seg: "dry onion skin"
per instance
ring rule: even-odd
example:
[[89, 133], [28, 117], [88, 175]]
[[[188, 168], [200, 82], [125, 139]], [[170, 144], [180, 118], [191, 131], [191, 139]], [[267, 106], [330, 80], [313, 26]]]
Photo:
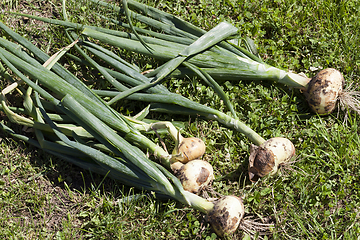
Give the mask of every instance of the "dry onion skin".
[[184, 189], [185, 190], [196, 194], [211, 184], [214, 178], [213, 168], [209, 162], [202, 160], [193, 160], [183, 165], [181, 162], [174, 162], [171, 166], [175, 176], [180, 180]]
[[280, 137], [276, 137], [268, 140], [259, 146], [251, 145], [248, 170], [250, 180], [254, 182], [258, 180], [259, 178], [269, 174], [272, 175], [276, 173], [280, 165], [285, 163], [289, 161], [295, 154], [295, 148], [292, 142], [285, 138]]
[[234, 233], [237, 229], [243, 217], [245, 212], [244, 205], [241, 198], [234, 196], [225, 196], [215, 201], [213, 209], [208, 213], [207, 218], [208, 221], [211, 225], [218, 236], [222, 237]]
[[174, 149], [173, 154], [174, 158], [178, 161], [183, 162], [181, 163], [186, 163], [193, 160], [198, 159], [199, 159], [204, 155], [206, 148], [204, 141], [199, 138], [193, 137], [189, 137], [191, 138], [183, 138], [179, 145]]

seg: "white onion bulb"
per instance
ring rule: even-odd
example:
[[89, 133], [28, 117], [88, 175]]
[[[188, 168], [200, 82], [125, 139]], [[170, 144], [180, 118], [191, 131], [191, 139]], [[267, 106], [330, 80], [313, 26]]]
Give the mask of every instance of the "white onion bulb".
[[319, 72], [311, 79], [307, 85], [307, 88], [305, 94], [307, 100], [312, 110], [317, 113], [322, 115], [331, 113], [334, 109], [336, 107], [336, 103], [343, 89], [345, 81], [342, 75], [338, 70], [331, 68], [327, 68]]
[[215, 201], [213, 209], [208, 213], [207, 218], [217, 235], [221, 237], [227, 235], [234, 233], [237, 229], [244, 215], [245, 211], [243, 203], [241, 198], [234, 196], [225, 196]]
[[195, 159], [198, 159], [202, 157], [205, 152], [206, 148], [205, 143], [199, 138], [193, 137], [189, 137], [191, 138], [183, 138], [178, 147], [174, 148], [173, 155], [176, 160], [182, 162], [182, 163], [186, 163]]
[[249, 160], [249, 168], [248, 166], [249, 176], [251, 181], [256, 181], [260, 177], [262, 177], [268, 174], [272, 175], [276, 173], [280, 165], [290, 160], [295, 154], [295, 148], [292, 142], [285, 138], [280, 137], [276, 137], [268, 140], [259, 146], [252, 145]]
[[194, 160], [184, 164], [177, 162], [174, 163], [170, 166], [173, 170], [176, 177], [180, 179], [184, 190], [194, 193], [199, 193], [204, 187], [209, 186], [212, 182], [214, 178], [213, 168], [212, 168], [211, 164], [206, 161], [200, 160]]

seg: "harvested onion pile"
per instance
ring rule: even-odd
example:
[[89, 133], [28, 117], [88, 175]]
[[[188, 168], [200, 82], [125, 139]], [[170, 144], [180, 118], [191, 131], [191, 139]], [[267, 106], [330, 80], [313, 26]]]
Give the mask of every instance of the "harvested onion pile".
[[[0, 47], [0, 60], [22, 80], [11, 84], [1, 92], [1, 109], [8, 117], [12, 121], [17, 124], [33, 128], [36, 134], [35, 138], [31, 138], [16, 132], [0, 122], [0, 129], [14, 137], [40, 148], [67, 161], [85, 169], [108, 176], [130, 186], [153, 192], [157, 195], [165, 196], [178, 201], [202, 212], [206, 215], [210, 214], [215, 223], [225, 218], [220, 213], [216, 214], [219, 210], [217, 202], [213, 202], [198, 196], [184, 189], [179, 180], [164, 168], [149, 159], [137, 146], [144, 147], [146, 146], [164, 161], [170, 160], [171, 156], [140, 133], [143, 126], [138, 121], [125, 117], [104, 105], [100, 99], [91, 101], [86, 93], [80, 94], [75, 86], [81, 83], [76, 77], [65, 70], [62, 66], [57, 64], [53, 65], [53, 61], [47, 62], [42, 66], [35, 59], [30, 57], [25, 61]], [[25, 104], [25, 109], [8, 106], [6, 95], [18, 87]], [[40, 56], [42, 52], [25, 39], [7, 29], [17, 40], [24, 43]], [[223, 231], [217, 227], [219, 234], [227, 234], [236, 229], [223, 224]], [[3, 67], [2, 74], [11, 82], [13, 80]], [[54, 96], [42, 87], [46, 84], [51, 91], [55, 92]], [[55, 67], [60, 75], [55, 74], [48, 69]], [[66, 124], [62, 122], [65, 118], [73, 124]], [[109, 122], [105, 122], [105, 116], [112, 118]], [[71, 86], [67, 82], [70, 78], [74, 81]], [[192, 160], [187, 163], [195, 163], [200, 160]], [[97, 104], [95, 108], [87, 103]], [[32, 77], [27, 78], [22, 72]], [[3, 29], [7, 27], [0, 23]], [[239, 219], [244, 215], [239, 213]], [[60, 76], [67, 76], [66, 80]], [[56, 98], [62, 96], [60, 101]], [[116, 132], [121, 132], [122, 137]], [[87, 88], [83, 85], [85, 92]], [[14, 47], [11, 43], [9, 46]], [[27, 111], [31, 109], [35, 111]]]
[[[254, 182], [265, 176], [275, 174], [281, 165], [286, 164], [295, 154], [295, 147], [290, 140], [278, 137], [265, 140], [238, 119], [230, 101], [215, 79], [232, 80], [270, 80], [303, 90], [312, 110], [319, 114], [329, 114], [334, 110], [339, 99], [344, 106], [349, 106], [360, 113], [360, 105], [356, 98], [357, 92], [347, 93], [344, 89], [344, 79], [340, 72], [334, 69], [325, 69], [311, 79], [267, 65], [252, 53], [230, 43], [225, 40], [238, 32], [236, 28], [227, 23], [222, 23], [210, 31], [206, 32], [161, 11], [133, 1], [123, 1], [124, 6], [128, 3], [132, 8], [149, 15], [144, 17], [137, 13], [132, 16], [138, 20], [153, 17], [152, 27], [156, 28], [158, 23], [173, 25], [166, 34], [135, 28], [129, 24], [128, 28], [144, 33], [144, 35], [134, 34], [62, 21], [34, 18], [65, 26], [79, 31], [69, 31], [69, 38], [77, 39], [75, 48], [84, 59], [77, 59], [100, 72], [105, 79], [113, 84], [112, 89], [90, 89], [78, 79], [57, 63], [51, 67], [41, 66], [49, 57], [23, 38], [12, 32], [4, 25], [0, 24], [4, 31], [35, 55], [36, 59], [14, 51], [14, 45], [5, 39], [1, 39], [0, 57], [2, 62], [23, 81], [16, 84], [19, 88], [24, 81], [29, 93], [23, 91], [24, 100], [35, 99], [37, 103], [32, 103], [36, 113], [29, 108], [23, 111], [30, 116], [22, 118], [7, 107], [5, 93], [3, 93], [2, 108], [10, 119], [19, 124], [35, 128], [37, 139], [30, 139], [13, 131], [2, 124], [1, 128], [13, 136], [41, 148], [79, 166], [104, 175], [110, 171], [109, 176], [129, 185], [175, 199], [204, 213], [216, 233], [220, 236], [231, 234], [236, 231], [243, 220], [245, 209], [242, 199], [236, 196], [225, 196], [213, 201], [199, 197], [197, 194], [209, 187], [214, 179], [214, 170], [210, 163], [201, 159], [206, 149], [205, 143], [199, 138], [184, 138], [168, 123], [161, 122], [148, 125], [137, 119], [127, 118], [110, 107], [121, 99], [150, 102], [149, 110], [174, 114], [195, 115], [217, 121], [230, 128], [243, 134], [255, 144], [251, 146], [248, 170], [250, 181]], [[198, 76], [203, 80], [217, 93], [231, 112], [231, 116], [173, 93], [160, 84], [170, 76], [178, 77], [184, 74]], [[144, 76], [140, 73], [139, 69], [121, 59], [102, 47], [95, 44], [87, 39], [95, 39], [125, 49], [168, 61], [167, 63]], [[147, 138], [143, 132], [160, 129], [167, 128], [175, 143], [175, 147], [171, 154]], [[111, 66], [111, 68], [103, 67], [86, 54], [84, 49]], [[42, 106], [42, 100], [53, 105], [58, 111], [53, 115], [47, 114], [48, 109]], [[56, 122], [63, 114], [72, 120], [72, 126]], [[162, 163], [164, 167], [150, 160], [143, 152], [150, 152]], [[49, 134], [56, 135], [56, 143], [45, 139]], [[104, 102], [103, 97], [111, 98], [109, 102]], [[108, 3], [94, 1], [107, 6]], [[184, 26], [180, 30], [175, 26]]]

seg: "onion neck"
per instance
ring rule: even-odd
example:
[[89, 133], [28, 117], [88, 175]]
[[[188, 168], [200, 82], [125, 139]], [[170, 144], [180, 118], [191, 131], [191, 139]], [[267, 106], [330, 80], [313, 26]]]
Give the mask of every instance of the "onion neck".
[[162, 148], [161, 147], [150, 140], [143, 135], [137, 132], [130, 132], [125, 135], [125, 139], [133, 143], [142, 149], [150, 150], [155, 156], [156, 157], [160, 159], [163, 165], [169, 169], [170, 169], [170, 158], [171, 156]]
[[184, 191], [183, 195], [187, 200], [190, 206], [195, 209], [203, 213], [208, 214], [214, 207], [214, 203], [211, 202], [197, 195], [187, 191]]
[[293, 87], [298, 88], [304, 90], [306, 89], [308, 84], [311, 79], [311, 78], [306, 77], [299, 74], [288, 72], [281, 70], [280, 74], [281, 74], [280, 78], [279, 78], [278, 82], [286, 85], [290, 87]]

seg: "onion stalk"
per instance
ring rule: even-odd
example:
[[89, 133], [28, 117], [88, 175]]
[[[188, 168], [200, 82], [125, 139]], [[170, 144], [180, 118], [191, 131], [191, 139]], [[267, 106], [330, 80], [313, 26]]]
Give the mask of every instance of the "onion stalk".
[[[141, 101], [148, 101], [152, 102], [150, 106], [151, 110], [166, 112], [186, 114], [191, 114], [203, 116], [209, 119], [214, 119], [236, 130], [245, 134], [254, 143], [259, 146], [266, 142], [266, 141], [240, 121], [221, 112], [191, 101], [177, 94], [170, 93], [166, 88], [156, 87], [160, 85], [156, 85], [148, 90], [152, 93], [150, 94], [138, 93], [136, 92], [124, 97], [131, 99], [136, 99], [136, 97], [141, 95]], [[127, 91], [127, 89], [124, 85], [116, 83], [116, 80], [124, 81], [129, 81], [130, 74], [135, 77], [130, 84], [136, 87], [151, 83], [152, 80], [138, 73], [136, 74], [133, 69], [126, 65], [118, 62], [119, 68], [125, 73], [129, 75], [125, 78], [125, 75], [117, 74], [112, 71], [108, 71], [87, 57], [85, 53], [81, 52], [83, 56], [90, 61], [90, 63], [103, 73], [105, 73], [105, 77], [109, 82], [113, 83], [116, 88], [121, 91]], [[157, 150], [159, 146], [154, 146], [150, 143], [145, 146], [158, 155], [166, 166], [171, 168], [169, 158], [169, 154], [161, 153], [161, 150]], [[136, 142], [144, 142], [138, 139], [140, 135], [131, 133], [127, 133], [127, 139]], [[252, 174], [260, 177], [266, 175], [261, 173], [260, 174], [254, 173], [249, 170], [249, 175], [251, 180], [253, 179]], [[197, 68], [188, 63], [187, 64], [188, 67], [196, 69]], [[102, 57], [106, 61], [110, 61], [111, 57], [106, 58]], [[114, 99], [120, 94], [114, 92]], [[189, 155], [187, 153], [180, 154], [183, 156]], [[176, 107], [168, 103], [173, 103], [177, 105]], [[112, 61], [112, 65], [115, 66], [115, 61]], [[161, 94], [157, 98], [155, 94]], [[274, 160], [268, 159], [266, 160], [270, 162]], [[114, 76], [118, 77], [115, 81]], [[99, 46], [96, 48], [102, 50]], [[89, 44], [87, 49], [90, 49]], [[100, 57], [103, 55], [97, 55]], [[253, 169], [251, 166], [249, 169]], [[95, 92], [99, 94], [96, 90]]]
[[[156, 111], [168, 111], [179, 114], [194, 115], [201, 116], [211, 120], [216, 120], [228, 127], [242, 133], [252, 142], [257, 145], [259, 145], [265, 141], [262, 137], [237, 118], [231, 117], [227, 114], [190, 100], [178, 94], [172, 93], [160, 85], [156, 85], [148, 90], [157, 93], [155, 94], [150, 94], [134, 93], [126, 97], [125, 99], [145, 101], [151, 102], [151, 110]], [[53, 69], [69, 83], [64, 82], [64, 86], [69, 86], [69, 84], [76, 87], [86, 95], [82, 97], [88, 97], [102, 106], [103, 101], [99, 99], [100, 92], [87, 89], [83, 83], [75, 78], [72, 74], [55, 64]], [[122, 66], [122, 71], [130, 75], [126, 76], [112, 71], [106, 71], [111, 74], [116, 74], [117, 79], [107, 74], [111, 83], [115, 83], [119, 80], [123, 81], [127, 81], [131, 80], [133, 85], [146, 84], [152, 80], [136, 72], [129, 67], [119, 62], [116, 62]], [[21, 44], [35, 54], [39, 55], [45, 63], [46, 56], [37, 49], [30, 43], [17, 34], [0, 22], [0, 27], [8, 34], [14, 38], [19, 40]], [[100, 116], [106, 120], [116, 129], [115, 125], [118, 121], [109, 121], [108, 115]], [[101, 91], [109, 96], [117, 96], [119, 92], [113, 91]], [[122, 87], [117, 85], [118, 91], [123, 91], [127, 88], [118, 89]], [[64, 22], [64, 24], [69, 24], [68, 22]], [[94, 110], [90, 105], [90, 109]], [[18, 65], [21, 67], [22, 63]], [[103, 68], [98, 68], [101, 69], [107, 69]]]
[[[290, 87], [297, 88], [303, 91], [309, 104], [311, 109], [315, 112], [322, 115], [331, 113], [334, 108], [326, 105], [329, 94], [319, 94], [321, 91], [314, 91], [313, 85], [310, 80], [317, 79], [322, 73], [318, 74], [312, 78], [286, 71], [269, 65], [265, 63], [251, 52], [244, 49], [229, 42], [223, 41], [216, 46], [200, 54], [196, 55], [188, 61], [198, 67], [216, 80], [231, 80], [272, 81], [280, 83]], [[111, 30], [97, 27], [89, 26], [52, 19], [43, 18], [24, 14], [18, 14], [20, 15], [51, 23], [73, 28], [79, 30], [84, 30], [83, 34], [121, 48], [147, 55], [163, 60], [172, 60], [180, 53], [182, 49], [191, 44], [206, 32], [172, 15], [134, 1], [128, 1], [128, 5], [144, 12], [155, 19], [151, 19], [139, 14], [132, 14], [133, 18], [142, 21], [151, 26], [159, 29], [175, 36], [161, 34], [148, 30], [143, 32], [153, 37], [140, 36], [146, 43], [146, 47], [139, 41], [137, 37], [125, 32]], [[359, 91], [347, 90], [335, 88], [339, 84], [335, 83], [334, 87], [331, 87], [332, 91], [339, 90], [334, 94], [337, 96], [334, 101], [330, 101], [332, 106], [339, 101], [341, 105], [355, 111], [360, 114], [360, 110]], [[195, 73], [187, 68], [179, 68], [172, 72], [172, 76], [178, 77], [186, 75], [191, 75]], [[118, 11], [120, 8], [98, 0], [91, 0], [97, 3], [105, 6], [109, 6]], [[319, 107], [314, 106], [314, 99], [324, 99], [316, 101], [322, 103]], [[149, 78], [159, 73], [160, 70], [149, 73]], [[342, 76], [338, 75], [337, 83], [343, 80]], [[327, 89], [327, 85], [322, 85], [321, 89]], [[135, 28], [139, 33], [143, 30]], [[324, 84], [330, 80], [322, 80]], [[127, 24], [121, 24], [125, 27], [129, 27]], [[177, 26], [182, 26], [182, 28], [177, 28]], [[183, 40], [178, 39], [180, 36]]]
[[[117, 114], [113, 117], [118, 117], [118, 124], [122, 123], [119, 120], [123, 121], [122, 125], [118, 126], [116, 130], [121, 131], [125, 139], [145, 149], [148, 149], [161, 159], [161, 160], [168, 168], [170, 165], [170, 161], [171, 157], [168, 153], [138, 132], [136, 128], [131, 125], [130, 121], [119, 114]], [[73, 88], [67, 87], [62, 80], [49, 72], [43, 71], [43, 76], [38, 78], [41, 83], [45, 84], [59, 95], [64, 95], [62, 104], [69, 109], [73, 109], [76, 103], [70, 93], [76, 94], [77, 98], [81, 100], [81, 96], [83, 98], [82, 102], [86, 101], [86, 97], [82, 96]], [[40, 90], [41, 88], [33, 83], [19, 72], [11, 63], [15, 63], [18, 68], [22, 64], [22, 69], [29, 74], [34, 76], [38, 69], [0, 48], [0, 58], [25, 82], [37, 89]], [[9, 118], [14, 122], [33, 127], [39, 130], [44, 129], [35, 124], [29, 124], [27, 119], [17, 115], [11, 114], [6, 107], [4, 99], [2, 99], [3, 108], [7, 110], [6, 112], [9, 117], [15, 116], [18, 118]], [[114, 146], [120, 145], [117, 135], [113, 132], [111, 127], [105, 125], [104, 127], [108, 133], [106, 135], [100, 134], [100, 137], [110, 142]], [[79, 114], [79, 110], [74, 109], [73, 111], [77, 114], [77, 118], [81, 118], [81, 121], [89, 122], [82, 118], [86, 115], [84, 111], [81, 116]], [[211, 174], [208, 181], [201, 183], [201, 186], [211, 183], [213, 176], [211, 167]], [[98, 131], [98, 125], [103, 125], [107, 122], [94, 124], [91, 126]], [[100, 118], [103, 121], [107, 119], [103, 117], [106, 113], [105, 111], [101, 114], [99, 110]], [[63, 88], [57, 88], [54, 83], [62, 84]], [[51, 126], [45, 125], [47, 127], [49, 131], [53, 130]], [[109, 147], [115, 151], [119, 152], [119, 149]], [[180, 152], [177, 156], [187, 155]], [[80, 135], [83, 137], [90, 137], [87, 135]], [[11, 56], [11, 62], [7, 60]], [[194, 190], [191, 192], [198, 192], [198, 190]], [[81, 104], [79, 102], [78, 107], [80, 108]], [[69, 134], [74, 133], [73, 129]], [[73, 104], [67, 104], [68, 101]], [[52, 84], [49, 83], [51, 78]], [[66, 92], [59, 90], [64, 89]], [[91, 130], [87, 129], [88, 132], [84, 131], [87, 133]], [[48, 79], [44, 79], [47, 75]], [[45, 94], [47, 98], [49, 94]], [[173, 132], [173, 126], [171, 129]], [[181, 142], [183, 146], [185, 144]], [[63, 134], [64, 130], [61, 131]], [[42, 126], [45, 124], [39, 125]], [[187, 178], [191, 179], [192, 177]]]
[[[129, 99], [136, 99], [136, 96], [142, 95], [141, 101], [148, 101], [152, 102], [150, 105], [150, 109], [155, 111], [176, 113], [185, 114], [191, 114], [203, 116], [209, 119], [214, 119], [248, 136], [251, 141], [257, 145], [260, 145], [266, 142], [266, 141], [243, 123], [237, 119], [231, 117], [221, 112], [191, 101], [177, 94], [170, 93], [166, 88], [156, 87], [160, 85], [155, 85], [154, 87], [150, 88], [151, 94], [145, 94], [136, 92], [125, 97]], [[130, 81], [129, 76], [135, 76], [135, 79], [130, 83], [135, 86], [135, 87], [150, 83], [152, 80], [138, 73], [137, 74], [128, 66], [119, 62], [116, 62], [121, 66], [121, 70], [129, 75], [125, 79], [124, 75], [116, 74], [114, 72], [108, 71], [87, 57], [85, 53], [81, 52], [83, 56], [90, 61], [92, 65], [96, 67], [100, 71], [105, 74], [105, 78], [107, 78], [109, 82], [116, 83], [116, 81], [111, 74], [118, 77], [118, 80], [124, 81], [122, 80]], [[159, 153], [156, 155], [161, 158], [163, 163], [169, 168], [170, 165], [169, 154], [162, 152], [158, 146], [153, 146], [150, 142], [145, 146], [155, 153]], [[144, 142], [138, 139], [140, 135], [131, 133], [127, 133], [127, 139], [136, 142]], [[249, 176], [252, 181], [253, 179], [252, 175], [260, 176], [260, 177], [265, 175], [251, 172], [252, 167], [249, 167]], [[126, 91], [126, 87], [121, 84], [116, 84], [115, 87], [119, 90]], [[114, 92], [115, 99], [120, 94]], [[197, 68], [188, 63], [188, 65], [191, 68]], [[267, 161], [269, 162], [273, 161], [270, 157]], [[108, 62], [109, 57], [103, 59]], [[160, 94], [158, 98], [154, 94]], [[187, 155], [187, 153], [181, 154], [182, 156]], [[176, 106], [168, 103], [174, 103]], [[115, 63], [113, 60], [113, 66]], [[99, 94], [96, 90], [95, 92]]]
[[[226, 216], [222, 214], [224, 210], [223, 206], [218, 207], [218, 203], [223, 201], [211, 202], [183, 189], [179, 180], [164, 168], [150, 160], [137, 146], [131, 144], [127, 139], [136, 137], [145, 140], [136, 133], [136, 128], [127, 120], [116, 113], [118, 125], [110, 124], [105, 121], [104, 115], [109, 115], [108, 108], [100, 108], [96, 113], [88, 108], [87, 98], [85, 94], [81, 95], [75, 88], [70, 88], [60, 77], [50, 74], [49, 70], [40, 65], [36, 67], [20, 59], [0, 47], [0, 60], [29, 86], [26, 92], [30, 95], [34, 92], [32, 97], [35, 101], [27, 101], [27, 112], [38, 122], [45, 124], [51, 128], [53, 137], [41, 129], [36, 129], [36, 140], [17, 133], [0, 122], [0, 129], [17, 138], [51, 153], [88, 170], [109, 176], [128, 185], [153, 192], [157, 195], [175, 199], [182, 203], [190, 206], [208, 215], [209, 222], [220, 236], [234, 232], [237, 228], [223, 224], [220, 230], [216, 224]], [[66, 135], [48, 115], [39, 97], [45, 99], [56, 107], [57, 111], [70, 117], [76, 123], [83, 128], [113, 153], [109, 155], [86, 144], [82, 138], [72, 130], [71, 138]], [[25, 72], [61, 96], [61, 100], [57, 99], [40, 86], [34, 83], [21, 73], [18, 68]], [[243, 213], [230, 209], [237, 218], [242, 219]], [[123, 137], [113, 130], [112, 126], [117, 126], [116, 131], [129, 130], [122, 133]], [[23, 124], [23, 122], [13, 118], [17, 124]], [[54, 142], [47, 140], [54, 137], [58, 139]], [[60, 85], [65, 87], [62, 93]], [[24, 95], [25, 101], [30, 98]], [[230, 220], [225, 222], [233, 224]], [[135, 142], [140, 145], [140, 140]], [[216, 215], [219, 210], [223, 211]], [[13, 113], [7, 111], [8, 115]], [[99, 104], [94, 107], [102, 106]], [[34, 109], [36, 111], [28, 111]]]
[[[195, 57], [199, 59], [191, 59], [195, 65], [210, 75], [215, 79], [228, 80], [268, 80], [278, 82], [302, 90], [305, 95], [310, 108], [317, 114], [324, 115], [331, 113], [339, 101], [341, 106], [346, 107], [360, 114], [360, 92], [349, 89], [344, 90], [344, 79], [340, 72], [331, 68], [327, 69], [321, 71], [312, 78], [279, 69], [275, 67], [268, 65], [256, 56], [250, 47], [244, 49], [229, 42], [223, 41], [213, 48]], [[189, 44], [205, 34], [205, 31], [168, 13], [132, 0], [127, 0], [127, 5], [123, 7], [127, 16], [130, 14], [133, 18], [159, 30], [164, 31], [168, 35], [163, 35], [147, 30], [146, 34], [152, 36], [153, 39], [140, 36], [148, 44], [153, 43], [158, 47], [164, 47], [163, 49], [157, 48], [150, 52], [136, 43], [124, 45], [120, 43], [122, 48], [148, 55], [164, 60], [170, 60], [174, 58], [179, 51], [176, 47], [171, 51], [164, 42], [166, 42], [181, 48], [182, 46], [176, 43]], [[91, 0], [95, 3], [112, 9], [118, 12], [122, 8], [99, 0]], [[174, 73], [178, 76], [185, 74], [194, 74], [190, 71], [184, 68]], [[201, 61], [201, 55], [205, 55], [209, 58], [208, 62]], [[141, 14], [128, 10], [128, 6]], [[225, 63], [221, 57], [225, 57], [229, 60]], [[148, 76], [154, 76], [158, 72], [153, 72]], [[166, 41], [156, 42], [157, 37], [158, 40], [167, 39]], [[122, 24], [123, 27], [130, 28], [126, 24]], [[180, 38], [187, 39], [182, 41], [176, 38]], [[219, 54], [215, 57], [214, 52]], [[175, 37], [170, 39], [169, 35]], [[142, 31], [137, 28], [136, 31]]]
[[[170, 169], [170, 161], [172, 156], [141, 134], [130, 124], [129, 119], [125, 118], [118, 113], [114, 112], [111, 108], [100, 101], [98, 107], [105, 110], [99, 117], [113, 128], [121, 132], [125, 135], [125, 139], [141, 147], [146, 150], [148, 149], [158, 157], [164, 165]], [[56, 75], [51, 74], [51, 72], [45, 72], [40, 80], [40, 82], [61, 96], [67, 96], [68, 93], [77, 94], [78, 98], [83, 104], [88, 100], [86, 95], [81, 96], [81, 94], [76, 92], [79, 89], [73, 88]], [[6, 62], [8, 66], [14, 70], [17, 74], [23, 78], [26, 83], [34, 85], [31, 81], [21, 74], [12, 64], [15, 64], [18, 68], [22, 68], [26, 73], [34, 76], [39, 69], [34, 66], [35, 65], [40, 68], [43, 67], [31, 59], [25, 58], [34, 65], [32, 65], [16, 57], [3, 49], [3, 54], [5, 54], [2, 59]], [[195, 149], [188, 151], [190, 149], [185, 149], [188, 144], [184, 144], [184, 140], [181, 135], [177, 134], [176, 143], [176, 153], [174, 156], [177, 161], [181, 159], [188, 159], [183, 161], [188, 161], [202, 156], [205, 150], [204, 144], [200, 146], [202, 152], [195, 155], [193, 153]], [[196, 193], [202, 188], [212, 183], [213, 175], [213, 169], [208, 163], [204, 163], [206, 168], [211, 174], [205, 177], [210, 180], [202, 181], [197, 189], [193, 190], [188, 187], [186, 189]], [[62, 87], [58, 88], [48, 81], [53, 77], [52, 81], [59, 82]], [[186, 179], [190, 179], [193, 177], [182, 177], [182, 181], [185, 186], [189, 186]], [[170, 124], [168, 128], [174, 139], [176, 134]], [[115, 118], [119, 118], [125, 123], [119, 126], [114, 125], [115, 122], [120, 122]], [[186, 176], [186, 173], [191, 165], [191, 163], [184, 168], [185, 173], [180, 176]], [[9, 43], [5, 42], [2, 43], [9, 49], [13, 51], [12, 44], [9, 48]], [[198, 171], [202, 174], [202, 168], [197, 168], [193, 171]], [[18, 56], [23, 57], [22, 53], [15, 52]], [[150, 127], [158, 127], [162, 123], [158, 123], [157, 126], [153, 125]], [[95, 109], [88, 108], [93, 113]], [[8, 28], [3, 27], [11, 33]], [[12, 61], [7, 61], [9, 57]], [[179, 142], [179, 137], [181, 137], [181, 141]], [[108, 112], [108, 116], [106, 116], [106, 112]], [[203, 141], [195, 141], [198, 143]], [[185, 151], [181, 151], [184, 147]], [[89, 94], [93, 94], [91, 91]], [[108, 120], [112, 118], [114, 120]], [[114, 137], [113, 141], [116, 141]]]

